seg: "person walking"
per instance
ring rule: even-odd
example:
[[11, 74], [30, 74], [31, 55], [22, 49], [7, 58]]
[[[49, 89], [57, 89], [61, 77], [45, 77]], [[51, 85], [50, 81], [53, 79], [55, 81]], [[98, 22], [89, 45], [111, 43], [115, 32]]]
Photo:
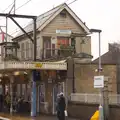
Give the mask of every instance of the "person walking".
[[65, 112], [64, 114], [66, 106], [65, 99], [65, 98], [62, 92], [58, 95], [57, 102], [57, 114], [58, 120], [65, 120]]
[[10, 111], [10, 107], [11, 101], [9, 93], [7, 93], [5, 97], [5, 104], [8, 111]]

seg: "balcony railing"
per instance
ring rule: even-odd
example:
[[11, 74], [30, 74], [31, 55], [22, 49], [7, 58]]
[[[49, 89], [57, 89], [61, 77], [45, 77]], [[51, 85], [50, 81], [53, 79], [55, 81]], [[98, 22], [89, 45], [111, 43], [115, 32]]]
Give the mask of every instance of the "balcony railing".
[[43, 49], [43, 54], [42, 52], [43, 56], [43, 59], [51, 58], [58, 57], [66, 57], [70, 56], [74, 54], [74, 50], [72, 49]]
[[[74, 49], [40, 49], [38, 46], [37, 51], [37, 56], [36, 56], [38, 60], [45, 60], [61, 58], [64, 57], [62, 58], [70, 56], [74, 54]], [[21, 60], [32, 60], [34, 55], [34, 54], [33, 50], [29, 49], [27, 50], [21, 50], [23, 51], [18, 50], [17, 55], [17, 57]]]

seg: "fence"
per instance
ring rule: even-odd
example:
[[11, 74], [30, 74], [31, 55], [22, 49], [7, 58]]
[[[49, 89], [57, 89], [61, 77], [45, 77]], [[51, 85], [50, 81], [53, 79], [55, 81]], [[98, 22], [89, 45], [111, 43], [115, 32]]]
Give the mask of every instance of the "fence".
[[[76, 93], [72, 93], [70, 97], [70, 101], [78, 102], [87, 103], [98, 103], [99, 105], [100, 101], [100, 94], [88, 94]], [[109, 94], [108, 96], [109, 104], [115, 104], [120, 105], [120, 94]]]

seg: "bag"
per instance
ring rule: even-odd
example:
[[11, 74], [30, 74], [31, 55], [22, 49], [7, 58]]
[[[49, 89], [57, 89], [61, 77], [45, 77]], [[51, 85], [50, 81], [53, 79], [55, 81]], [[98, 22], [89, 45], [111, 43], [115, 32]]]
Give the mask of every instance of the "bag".
[[67, 110], [64, 111], [66, 118], [68, 115]]

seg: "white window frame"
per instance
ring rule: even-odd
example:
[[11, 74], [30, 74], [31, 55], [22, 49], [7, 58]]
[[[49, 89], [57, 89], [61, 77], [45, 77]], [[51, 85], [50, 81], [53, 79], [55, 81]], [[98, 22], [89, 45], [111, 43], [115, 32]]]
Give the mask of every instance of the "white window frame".
[[44, 103], [45, 101], [45, 83], [40, 83], [39, 88], [39, 97], [40, 99], [41, 98], [40, 93], [41, 95], [40, 91], [41, 93], [41, 85], [43, 85], [44, 89], [43, 87], [44, 91], [43, 89], [44, 101], [42, 102], [41, 101], [39, 98], [39, 104], [40, 103]]

